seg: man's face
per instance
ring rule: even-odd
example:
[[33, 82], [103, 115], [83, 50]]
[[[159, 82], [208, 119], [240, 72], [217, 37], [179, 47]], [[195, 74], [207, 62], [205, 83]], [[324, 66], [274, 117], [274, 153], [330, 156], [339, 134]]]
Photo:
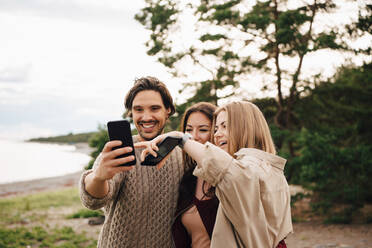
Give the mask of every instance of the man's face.
[[146, 90], [138, 92], [133, 100], [132, 109], [131, 108], [133, 121], [137, 129], [140, 136], [143, 140], [150, 140], [162, 133], [165, 124], [170, 112], [170, 109], [166, 109], [163, 103], [160, 93], [156, 91], [150, 90]]

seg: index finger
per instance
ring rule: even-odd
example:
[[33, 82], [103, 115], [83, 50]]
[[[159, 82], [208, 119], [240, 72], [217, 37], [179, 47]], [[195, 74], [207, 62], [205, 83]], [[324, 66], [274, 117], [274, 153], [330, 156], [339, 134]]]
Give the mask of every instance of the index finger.
[[119, 140], [112, 140], [114, 141], [110, 141], [106, 143], [102, 151], [105, 152], [110, 152], [112, 149], [113, 148], [121, 145], [123, 143]]
[[134, 146], [134, 148], [146, 148], [147, 146], [147, 141], [142, 141], [144, 142], [138, 142], [133, 144]]

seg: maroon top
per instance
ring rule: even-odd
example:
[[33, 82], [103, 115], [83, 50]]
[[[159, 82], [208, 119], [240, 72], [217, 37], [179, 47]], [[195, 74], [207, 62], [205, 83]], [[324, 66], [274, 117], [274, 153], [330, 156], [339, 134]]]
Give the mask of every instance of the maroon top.
[[284, 240], [282, 240], [282, 242], [281, 240], [276, 248], [287, 248], [286, 244]]
[[215, 197], [205, 200], [199, 200], [194, 196], [192, 201], [190, 205], [184, 207], [180, 207], [177, 211], [175, 220], [172, 226], [172, 232], [174, 243], [176, 248], [191, 248], [191, 238], [188, 233], [186, 229], [181, 222], [181, 218], [182, 214], [195, 205], [198, 211], [202, 221], [211, 240], [213, 229], [215, 223], [218, 206], [219, 200]]

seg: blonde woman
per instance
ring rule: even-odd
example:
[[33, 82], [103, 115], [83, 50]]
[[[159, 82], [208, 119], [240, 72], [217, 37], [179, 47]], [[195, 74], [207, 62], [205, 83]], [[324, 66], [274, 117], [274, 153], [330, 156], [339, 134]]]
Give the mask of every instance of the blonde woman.
[[[216, 110], [213, 124], [214, 130], [213, 143], [201, 144], [191, 139], [189, 135], [179, 132], [172, 132], [159, 136], [151, 141], [137, 143], [135, 147], [146, 147], [141, 156], [142, 160], [148, 152], [156, 155], [157, 145], [166, 136], [176, 136], [180, 138], [180, 147], [198, 163], [193, 174], [204, 180], [216, 188], [216, 195], [220, 202], [211, 241], [211, 247], [221, 248], [230, 247], [286, 247], [284, 240], [293, 230], [291, 220], [289, 188], [283, 172], [286, 160], [277, 155], [267, 123], [261, 111], [253, 103], [242, 101], [230, 103]], [[163, 166], [164, 160], [157, 167]]]

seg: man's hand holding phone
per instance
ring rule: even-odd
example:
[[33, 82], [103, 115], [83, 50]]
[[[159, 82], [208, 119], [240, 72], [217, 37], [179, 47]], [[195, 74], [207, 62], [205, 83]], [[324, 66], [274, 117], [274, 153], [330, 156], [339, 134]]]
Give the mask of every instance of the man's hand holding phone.
[[100, 160], [97, 167], [93, 171], [95, 178], [99, 180], [107, 180], [112, 179], [114, 175], [123, 171], [128, 171], [134, 168], [134, 166], [119, 166], [127, 163], [134, 161], [135, 159], [134, 155], [127, 156], [123, 157], [119, 157], [132, 152], [133, 148], [129, 146], [117, 149], [112, 149], [122, 145], [122, 142], [119, 140], [114, 140], [106, 143], [102, 151]]
[[98, 157], [92, 173], [88, 174], [85, 179], [86, 191], [93, 196], [99, 198], [101, 198], [107, 195], [109, 189], [108, 184], [108, 180], [113, 178], [118, 173], [133, 169], [136, 162], [133, 144], [129, 122], [125, 120], [118, 121], [112, 121], [107, 123], [110, 141], [106, 143], [99, 157]]
[[123, 171], [127, 171], [132, 169], [136, 162], [134, 150], [132, 137], [131, 133], [130, 124], [127, 120], [120, 120], [116, 121], [109, 121], [107, 124], [108, 129], [108, 133], [110, 141], [106, 143], [102, 151], [101, 155], [101, 159], [99, 163], [98, 169], [94, 170], [95, 176], [98, 179], [103, 180], [107, 180], [112, 178], [116, 174]]

